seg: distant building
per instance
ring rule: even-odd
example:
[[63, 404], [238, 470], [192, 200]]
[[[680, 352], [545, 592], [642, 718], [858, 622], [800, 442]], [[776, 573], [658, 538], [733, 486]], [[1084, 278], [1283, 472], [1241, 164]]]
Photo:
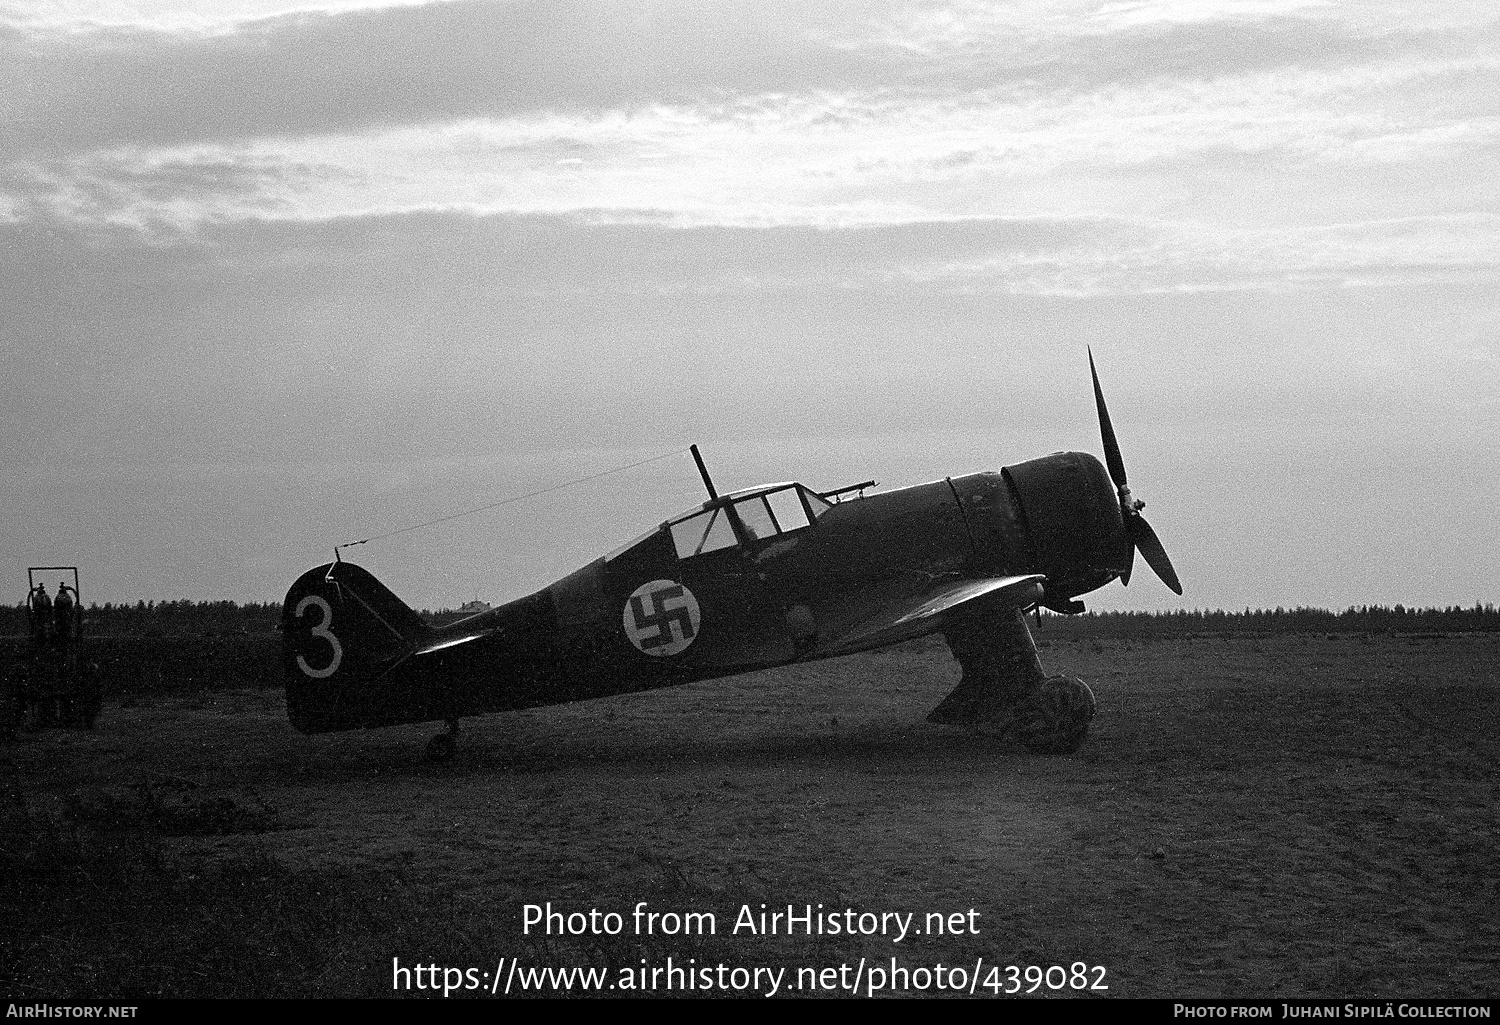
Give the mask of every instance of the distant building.
[[458, 612], [464, 615], [472, 615], [487, 611], [491, 608], [490, 603], [476, 599], [465, 603], [459, 607]]

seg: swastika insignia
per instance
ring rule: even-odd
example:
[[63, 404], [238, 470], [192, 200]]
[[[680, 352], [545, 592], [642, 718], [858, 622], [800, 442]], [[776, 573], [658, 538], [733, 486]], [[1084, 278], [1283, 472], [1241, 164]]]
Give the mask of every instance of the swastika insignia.
[[623, 613], [624, 629], [632, 644], [644, 653], [653, 656], [670, 656], [687, 648], [696, 637], [700, 621], [700, 611], [696, 599], [688, 588], [671, 580], [654, 580], [637, 588], [626, 603]]

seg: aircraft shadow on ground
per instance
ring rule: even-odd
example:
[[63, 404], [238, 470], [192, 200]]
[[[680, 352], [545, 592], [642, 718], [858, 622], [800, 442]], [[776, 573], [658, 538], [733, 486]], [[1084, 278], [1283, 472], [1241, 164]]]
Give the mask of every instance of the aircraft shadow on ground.
[[[602, 729], [584, 734], [565, 734], [557, 727], [535, 730], [535, 722], [466, 726], [452, 760], [437, 764], [424, 759], [420, 744], [383, 742], [363, 748], [304, 753], [296, 767], [297, 776], [318, 775], [329, 781], [344, 776], [367, 778], [372, 771], [404, 777], [473, 778], [565, 772], [582, 768], [629, 772], [695, 765], [706, 771], [765, 768], [769, 766], [861, 769], [875, 767], [887, 771], [904, 764], [963, 765], [1000, 764], [1031, 757], [1015, 740], [980, 731], [893, 719], [824, 728], [825, 732], [792, 732], [769, 722], [758, 728], [747, 719], [745, 732], [704, 737], [652, 736], [653, 727], [645, 722], [607, 735]], [[291, 766], [266, 766], [270, 775], [283, 775]]]

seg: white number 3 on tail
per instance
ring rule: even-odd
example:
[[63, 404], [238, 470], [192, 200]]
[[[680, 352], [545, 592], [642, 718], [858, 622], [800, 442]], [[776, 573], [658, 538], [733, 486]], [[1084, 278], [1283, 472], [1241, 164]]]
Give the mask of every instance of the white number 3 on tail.
[[316, 595], [310, 595], [303, 598], [296, 607], [295, 614], [299, 620], [310, 604], [322, 609], [322, 618], [310, 631], [312, 637], [325, 639], [331, 647], [331, 659], [326, 667], [319, 669], [312, 668], [302, 654], [296, 655], [296, 662], [300, 670], [309, 677], [316, 679], [327, 678], [335, 673], [342, 661], [342, 646], [330, 629], [332, 617], [331, 607], [323, 597]]

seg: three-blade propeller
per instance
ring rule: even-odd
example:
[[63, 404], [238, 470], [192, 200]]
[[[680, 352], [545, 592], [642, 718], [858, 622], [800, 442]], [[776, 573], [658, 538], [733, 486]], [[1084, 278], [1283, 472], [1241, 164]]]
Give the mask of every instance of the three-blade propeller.
[[1135, 550], [1139, 549], [1146, 562], [1161, 580], [1176, 594], [1182, 595], [1182, 588], [1171, 562], [1155, 532], [1140, 513], [1146, 504], [1131, 495], [1117, 440], [1109, 416], [1090, 349], [1089, 360], [1105, 455], [1105, 461], [1110, 476], [1117, 489], [1126, 533], [1131, 545], [1130, 561], [1120, 579], [1128, 586]]

